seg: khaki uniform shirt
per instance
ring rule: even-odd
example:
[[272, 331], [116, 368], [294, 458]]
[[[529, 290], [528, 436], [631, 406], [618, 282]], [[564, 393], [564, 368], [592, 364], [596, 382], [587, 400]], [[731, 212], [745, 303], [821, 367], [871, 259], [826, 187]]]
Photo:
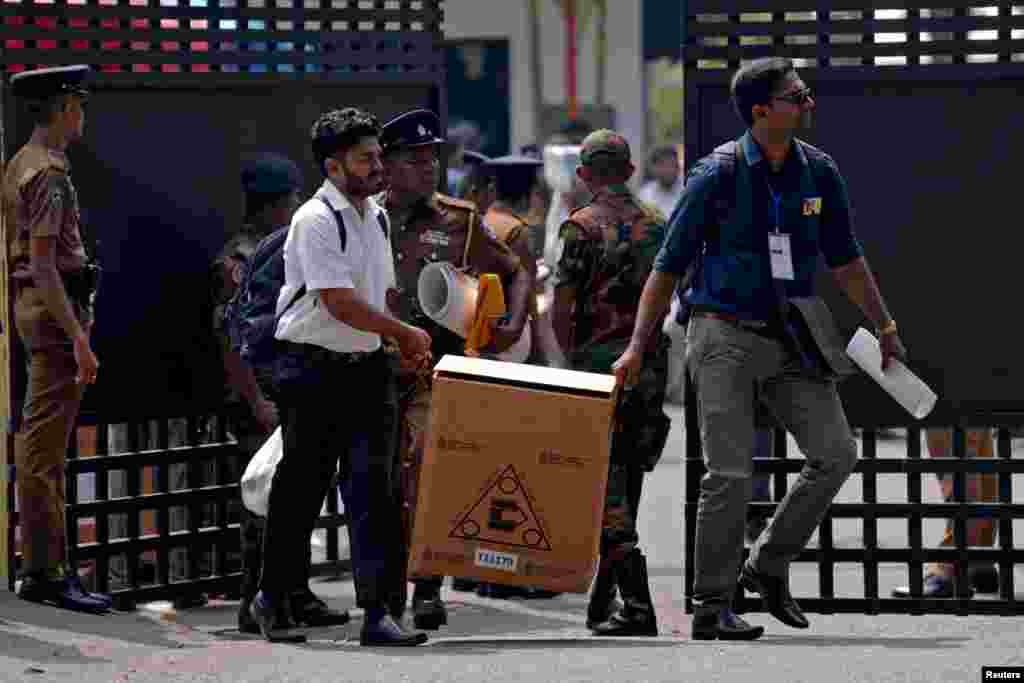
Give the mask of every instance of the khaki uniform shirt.
[[[69, 272], [81, 269], [88, 262], [80, 230], [80, 215], [77, 194], [70, 176], [70, 162], [62, 152], [36, 143], [28, 143], [11, 159], [4, 174], [3, 207], [6, 225], [9, 269], [17, 289], [16, 317], [19, 331], [26, 344], [32, 348], [68, 343], [67, 336], [47, 308], [36, 287], [16, 286], [19, 282], [28, 283], [31, 275], [30, 248], [32, 238], [56, 238], [55, 262], [59, 271]], [[90, 323], [93, 311], [71, 302], [81, 323]]]

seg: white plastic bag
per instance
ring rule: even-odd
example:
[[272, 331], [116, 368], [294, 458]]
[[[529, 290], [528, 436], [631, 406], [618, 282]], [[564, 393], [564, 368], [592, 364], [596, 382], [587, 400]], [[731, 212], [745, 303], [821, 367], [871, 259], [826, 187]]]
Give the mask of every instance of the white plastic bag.
[[276, 468], [283, 454], [283, 439], [281, 427], [277, 427], [267, 440], [252, 457], [244, 473], [240, 482], [243, 504], [253, 514], [263, 516], [267, 515], [270, 492]]

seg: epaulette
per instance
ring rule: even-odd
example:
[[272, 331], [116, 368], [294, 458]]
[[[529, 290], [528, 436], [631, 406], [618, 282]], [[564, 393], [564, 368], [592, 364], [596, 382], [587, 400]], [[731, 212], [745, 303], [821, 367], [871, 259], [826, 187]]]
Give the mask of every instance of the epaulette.
[[30, 149], [33, 153], [29, 160], [29, 163], [22, 163], [24, 170], [18, 180], [18, 185], [23, 187], [33, 180], [40, 173], [51, 169], [61, 173], [67, 173], [68, 170], [66, 160], [47, 148], [42, 148], [42, 153], [36, 152]]
[[477, 205], [471, 202], [439, 193], [435, 193], [434, 198], [437, 203], [446, 207], [450, 207], [470, 211], [478, 211]]
[[502, 209], [492, 208], [483, 219], [501, 242], [510, 245], [518, 239], [529, 225], [521, 217], [509, 211]]

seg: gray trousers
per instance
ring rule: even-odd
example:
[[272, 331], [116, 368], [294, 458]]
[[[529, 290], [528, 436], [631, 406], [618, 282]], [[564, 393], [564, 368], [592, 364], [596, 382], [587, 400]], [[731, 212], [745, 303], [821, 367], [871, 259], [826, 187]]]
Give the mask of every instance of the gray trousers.
[[752, 454], [755, 447], [755, 394], [759, 396], [781, 425], [793, 434], [807, 462], [781, 504], [771, 524], [762, 534], [751, 551], [750, 562], [755, 569], [770, 576], [787, 577], [789, 563], [802, 551], [833, 499], [856, 465], [858, 452], [834, 383], [802, 375], [797, 361], [779, 341], [750, 332], [722, 320], [696, 316], [689, 323], [687, 363], [695, 381], [704, 458], [707, 471], [702, 480], [697, 516], [694, 601], [697, 606], [730, 604], [735, 590], [743, 544], [746, 508], [752, 494]]

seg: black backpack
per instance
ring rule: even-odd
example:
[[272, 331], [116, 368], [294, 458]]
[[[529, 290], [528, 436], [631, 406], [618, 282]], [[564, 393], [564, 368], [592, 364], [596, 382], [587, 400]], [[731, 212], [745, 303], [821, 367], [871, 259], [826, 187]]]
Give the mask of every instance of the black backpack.
[[[290, 228], [283, 227], [263, 239], [257, 246], [244, 271], [243, 276], [232, 298], [224, 308], [224, 328], [228, 333], [232, 347], [248, 365], [259, 368], [270, 368], [280, 352], [280, 342], [274, 336], [280, 315], [276, 313], [278, 297], [285, 280], [284, 245]], [[326, 198], [318, 197], [334, 215], [338, 230], [341, 249], [344, 253], [347, 246], [347, 233], [342, 215]], [[284, 308], [281, 315], [292, 307], [307, 291], [304, 283]], [[386, 217], [381, 212], [378, 217], [386, 239], [389, 238], [389, 228]]]

